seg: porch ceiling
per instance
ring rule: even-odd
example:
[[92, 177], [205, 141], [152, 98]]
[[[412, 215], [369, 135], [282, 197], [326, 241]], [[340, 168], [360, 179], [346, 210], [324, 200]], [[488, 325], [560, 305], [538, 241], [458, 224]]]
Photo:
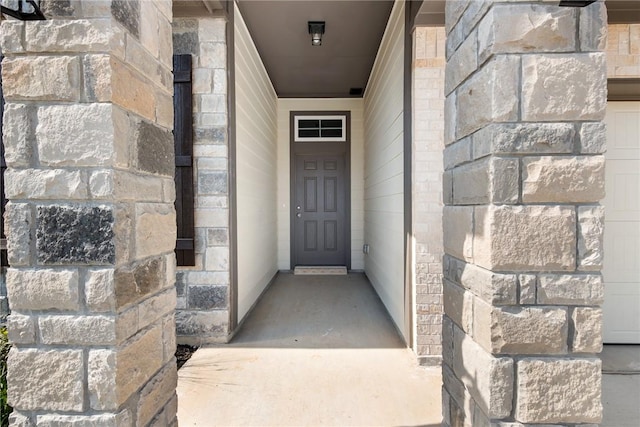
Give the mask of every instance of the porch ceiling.
[[[283, 98], [318, 97], [326, 98], [339, 97], [349, 97], [350, 88], [365, 89], [392, 6], [393, 0], [237, 0], [239, 7], [278, 95]], [[414, 26], [444, 26], [444, 0], [417, 0], [412, 7], [415, 11]], [[640, 23], [640, 0], [606, 0], [609, 23]], [[222, 13], [223, 6], [221, 0], [173, 0], [175, 16], [187, 16]], [[312, 46], [307, 26], [307, 21], [326, 21], [326, 29], [321, 47]]]
[[[279, 97], [349, 97], [350, 88], [365, 88], [392, 6], [393, 2], [377, 0], [315, 1], [308, 0], [286, 1], [263, 1], [239, 0], [238, 5]], [[326, 30], [322, 40], [322, 46], [312, 47], [307, 25], [308, 21], [326, 21]]]

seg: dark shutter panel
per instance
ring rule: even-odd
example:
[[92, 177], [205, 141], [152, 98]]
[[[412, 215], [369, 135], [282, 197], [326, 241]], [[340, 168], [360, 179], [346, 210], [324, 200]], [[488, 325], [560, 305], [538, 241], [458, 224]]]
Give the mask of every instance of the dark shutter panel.
[[173, 55], [174, 81], [174, 130], [176, 167], [175, 171], [177, 228], [176, 254], [178, 266], [195, 266], [194, 227], [194, 196], [193, 173], [193, 144], [192, 81], [191, 73], [192, 67], [192, 55]]
[[[4, 149], [4, 143], [2, 139], [3, 131], [2, 127], [4, 107], [4, 100], [2, 88], [2, 83], [0, 80], [0, 153], [1, 157], [0, 180], [0, 190], [1, 196], [0, 217], [0, 260], [1, 266], [8, 266], [8, 262], [6, 244], [6, 238], [4, 230], [4, 217], [6, 202], [4, 187], [4, 175], [6, 168]], [[0, 61], [3, 59], [0, 56]]]

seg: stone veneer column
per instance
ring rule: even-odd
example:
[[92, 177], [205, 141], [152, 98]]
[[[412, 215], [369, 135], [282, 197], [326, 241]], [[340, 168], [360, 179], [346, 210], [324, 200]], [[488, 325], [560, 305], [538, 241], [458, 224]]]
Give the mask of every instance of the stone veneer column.
[[15, 409], [11, 419], [14, 426], [176, 426], [175, 303], [175, 235], [172, 82], [171, 1], [108, 0], [84, 2], [45, 2], [47, 21], [5, 21], [1, 24], [3, 60], [2, 73], [6, 106], [4, 120], [6, 154], [7, 230], [10, 268], [7, 274], [7, 290], [12, 313], [7, 320], [12, 347], [8, 363], [9, 402]]
[[226, 40], [227, 18], [213, 17], [178, 18], [173, 22], [174, 54], [191, 54], [193, 58], [193, 103], [194, 125], [193, 136], [194, 148], [195, 218], [195, 239], [196, 265], [192, 267], [179, 267], [177, 275], [178, 309], [176, 316], [178, 339], [180, 343], [196, 345], [225, 342], [229, 339], [229, 286], [230, 282], [229, 209], [229, 179], [227, 93], [227, 53]]
[[603, 1], [584, 8], [562, 8], [550, 2], [447, 1], [447, 51], [445, 125], [445, 194], [444, 227], [445, 259], [443, 347], [444, 411], [446, 425], [500, 426], [590, 424], [601, 421], [601, 364], [595, 354], [601, 350], [602, 258], [603, 208], [597, 204], [604, 197], [604, 115], [606, 103], [606, 67], [605, 63], [606, 13]]
[[412, 75], [413, 125], [413, 211], [415, 251], [415, 312], [416, 344], [414, 348], [422, 365], [440, 365], [442, 352], [442, 257], [443, 253], [442, 234], [442, 165], [444, 113], [445, 27], [418, 27], [414, 32], [413, 71]]

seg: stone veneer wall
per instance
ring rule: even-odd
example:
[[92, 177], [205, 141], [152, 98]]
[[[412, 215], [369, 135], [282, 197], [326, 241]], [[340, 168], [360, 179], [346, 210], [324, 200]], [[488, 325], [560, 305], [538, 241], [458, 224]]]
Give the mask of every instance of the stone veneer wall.
[[3, 59], [2, 72], [5, 101], [4, 138], [8, 168], [6, 173], [7, 229], [10, 268], [7, 274], [7, 287], [12, 313], [7, 321], [12, 345], [8, 363], [9, 402], [15, 410], [10, 419], [14, 426], [159, 426], [176, 426], [175, 304], [175, 237], [172, 81], [171, 33], [172, 1], [108, 0], [87, 2], [45, 2], [46, 21], [3, 21], [0, 27]]
[[607, 54], [607, 61], [608, 77], [613, 78], [634, 78], [640, 76], [640, 23], [636, 24], [613, 24], [608, 26], [608, 37], [606, 50]]
[[442, 231], [442, 178], [443, 168], [442, 155], [444, 148], [444, 84], [445, 62], [445, 27], [422, 27], [414, 30], [413, 72], [412, 77], [413, 91], [413, 134], [413, 189], [414, 249], [415, 271], [414, 269], [415, 333], [416, 338], [414, 349], [423, 365], [437, 365], [441, 363], [442, 347], [442, 258], [443, 254]]
[[229, 335], [229, 286], [230, 282], [229, 211], [229, 170], [228, 143], [226, 19], [221, 17], [202, 18], [176, 18], [173, 24], [174, 54], [191, 54], [193, 58], [193, 78], [194, 146], [195, 219], [196, 232], [195, 237], [196, 263], [195, 267], [180, 267], [177, 274], [178, 310], [176, 314], [178, 341], [186, 344], [199, 345], [205, 343], [225, 342]]
[[606, 12], [602, 1], [583, 8], [562, 8], [548, 2], [470, 1], [446, 2], [447, 62], [445, 81], [445, 193], [444, 224], [445, 262], [443, 344], [444, 417], [446, 425], [500, 426], [597, 424], [601, 420], [601, 364], [596, 354], [601, 351], [602, 257], [603, 208], [597, 203], [604, 197], [604, 162], [605, 136], [603, 120], [606, 104]]

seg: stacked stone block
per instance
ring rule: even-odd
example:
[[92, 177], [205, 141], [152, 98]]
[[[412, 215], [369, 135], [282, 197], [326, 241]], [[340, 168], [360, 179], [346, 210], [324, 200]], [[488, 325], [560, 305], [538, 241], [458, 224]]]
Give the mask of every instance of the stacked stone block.
[[172, 6], [170, 1], [107, 0], [86, 2], [43, 2], [47, 20], [26, 22], [7, 20], [0, 25], [3, 60], [2, 75], [5, 100], [4, 132], [7, 166], [5, 191], [9, 202], [5, 221], [10, 266], [6, 279], [12, 313], [8, 319], [9, 336], [13, 344], [8, 363], [9, 403], [15, 408], [11, 421], [15, 426], [165, 426], [176, 425], [175, 304], [175, 236], [171, 37]]
[[228, 141], [226, 17], [177, 18], [173, 24], [174, 54], [191, 54], [193, 58], [193, 118], [195, 205], [195, 240], [196, 262], [194, 267], [179, 267], [177, 275], [178, 304], [177, 309], [177, 333], [179, 342], [193, 345], [226, 342], [229, 336], [229, 286], [230, 282], [229, 207], [229, 172]]
[[443, 343], [444, 419], [446, 425], [500, 426], [593, 424], [601, 421], [601, 365], [595, 354], [601, 350], [602, 258], [603, 208], [597, 203], [604, 197], [604, 115], [606, 103], [606, 65], [603, 51], [606, 43], [606, 13], [603, 1], [584, 8], [562, 8], [549, 2], [485, 1], [447, 1], [447, 65], [445, 81], [444, 225], [444, 302]]
[[441, 363], [442, 345], [442, 257], [443, 253], [442, 234], [442, 166], [444, 111], [445, 27], [423, 27], [414, 29], [414, 42], [412, 84], [413, 88], [413, 178], [413, 208], [415, 252], [414, 257], [415, 316], [416, 340], [415, 350], [421, 363], [425, 365], [437, 365]]

